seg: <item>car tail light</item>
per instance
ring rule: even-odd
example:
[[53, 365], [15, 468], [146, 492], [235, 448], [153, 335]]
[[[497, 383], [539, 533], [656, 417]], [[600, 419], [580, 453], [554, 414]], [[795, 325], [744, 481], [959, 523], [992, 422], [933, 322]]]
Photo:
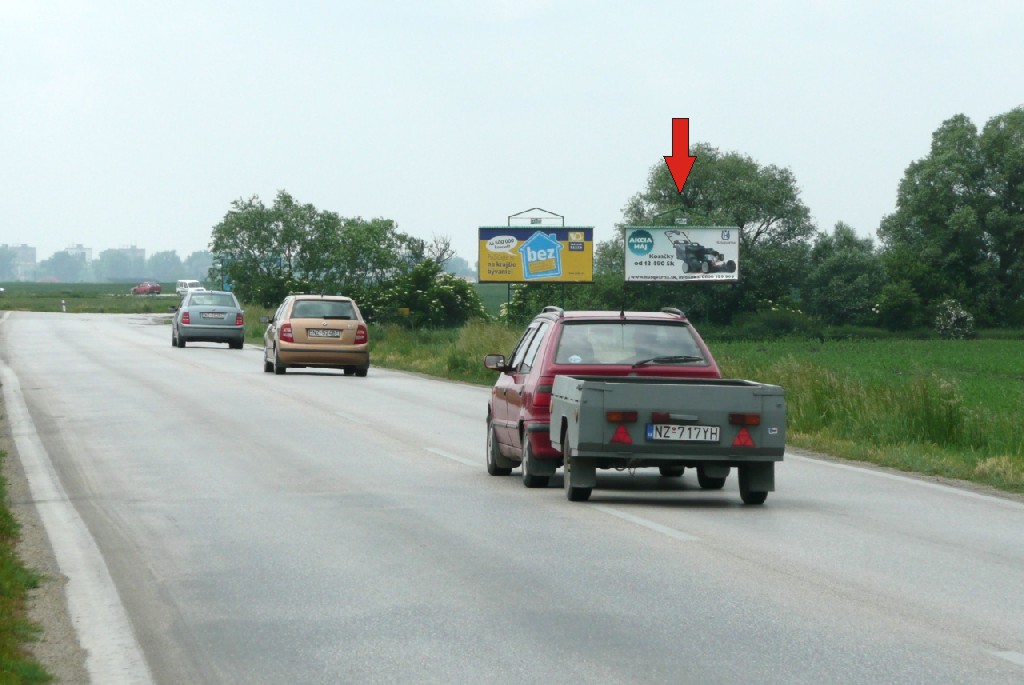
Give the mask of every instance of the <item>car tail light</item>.
[[364, 344], [368, 342], [368, 330], [366, 326], [360, 323], [357, 327], [355, 337], [355, 344]]
[[638, 418], [638, 413], [634, 411], [616, 410], [606, 411], [606, 418], [608, 422], [617, 423], [635, 423]]
[[543, 376], [538, 379], [538, 383], [532, 397], [532, 407], [549, 409], [551, 404], [551, 395], [553, 387], [554, 376]]
[[244, 323], [243, 314], [239, 312], [240, 313], [236, 313], [235, 324], [237, 326], [244, 326]]
[[728, 417], [729, 423], [733, 425], [750, 426], [755, 426], [760, 425], [760, 415], [755, 413], [730, 413]]
[[190, 319], [189, 312], [187, 311], [183, 311], [182, 314], [181, 319], [181, 323], [184, 324], [190, 324]]
[[292, 327], [291, 323], [286, 323], [281, 326], [280, 331], [280, 340], [283, 342], [287, 342], [291, 343], [294, 342]]

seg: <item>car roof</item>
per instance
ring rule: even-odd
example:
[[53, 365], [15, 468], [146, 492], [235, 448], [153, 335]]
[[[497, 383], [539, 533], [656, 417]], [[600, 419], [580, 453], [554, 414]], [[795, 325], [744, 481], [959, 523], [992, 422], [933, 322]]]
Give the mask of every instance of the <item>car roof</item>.
[[683, 312], [674, 308], [664, 308], [660, 311], [626, 311], [592, 310], [572, 310], [566, 311], [556, 307], [546, 307], [536, 318], [545, 318], [553, 320], [577, 321], [582, 320], [615, 322], [614, 321], [640, 320], [659, 321], [688, 322]]
[[295, 300], [323, 300], [346, 301], [353, 301], [351, 297], [339, 295], [328, 295], [306, 294], [296, 294], [291, 296]]

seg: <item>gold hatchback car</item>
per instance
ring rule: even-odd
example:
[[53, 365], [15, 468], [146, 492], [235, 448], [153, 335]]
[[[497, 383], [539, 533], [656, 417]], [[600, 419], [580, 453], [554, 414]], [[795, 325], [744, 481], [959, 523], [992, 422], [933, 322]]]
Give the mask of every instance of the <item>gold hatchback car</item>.
[[296, 294], [288, 296], [278, 308], [273, 318], [268, 320], [264, 338], [264, 371], [283, 375], [286, 369], [309, 367], [342, 369], [346, 375], [366, 376], [370, 365], [367, 327], [355, 302], [350, 297]]

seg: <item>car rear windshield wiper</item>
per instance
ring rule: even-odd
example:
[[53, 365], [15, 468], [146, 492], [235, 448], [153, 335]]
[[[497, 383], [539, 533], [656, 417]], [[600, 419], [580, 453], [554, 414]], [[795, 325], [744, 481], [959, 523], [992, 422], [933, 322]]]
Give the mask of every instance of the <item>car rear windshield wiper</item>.
[[703, 361], [703, 357], [688, 355], [675, 355], [673, 356], [661, 356], [638, 361], [632, 364], [632, 368], [653, 364], [676, 364], [689, 363]]

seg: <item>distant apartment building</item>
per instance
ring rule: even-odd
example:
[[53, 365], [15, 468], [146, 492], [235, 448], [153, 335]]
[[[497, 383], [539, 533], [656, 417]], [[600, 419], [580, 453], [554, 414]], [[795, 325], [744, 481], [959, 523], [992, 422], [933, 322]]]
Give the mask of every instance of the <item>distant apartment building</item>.
[[25, 244], [17, 245], [9, 245], [5, 244], [0, 247], [10, 250], [15, 254], [14, 275], [16, 281], [27, 281], [34, 280], [37, 266], [36, 257], [36, 248]]
[[92, 248], [87, 248], [80, 244], [67, 247], [62, 251], [72, 256], [82, 256], [87, 264], [92, 261]]

